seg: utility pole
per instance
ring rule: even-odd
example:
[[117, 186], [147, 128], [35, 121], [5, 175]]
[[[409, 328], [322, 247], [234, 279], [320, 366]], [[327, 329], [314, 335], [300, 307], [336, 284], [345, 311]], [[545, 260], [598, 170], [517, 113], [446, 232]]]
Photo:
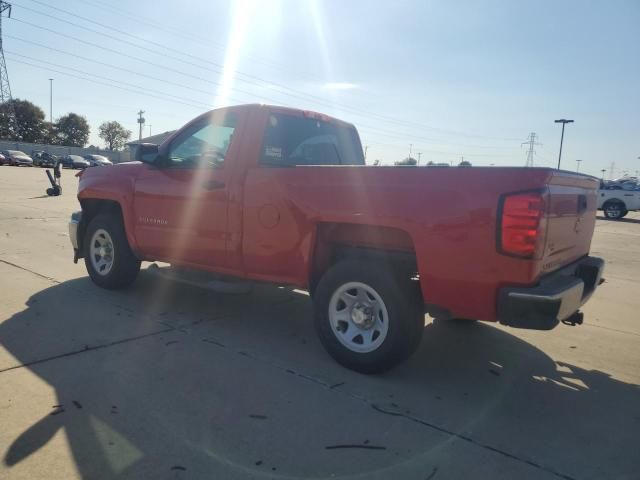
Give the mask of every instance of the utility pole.
[[364, 148], [364, 158], [366, 164], [367, 152], [369, 147], [368, 146], [367, 144]]
[[525, 167], [533, 167], [534, 165], [533, 158], [536, 153], [534, 147], [542, 144], [536, 142], [536, 138], [537, 134], [535, 132], [531, 132], [529, 136], [527, 141], [522, 143], [521, 145], [529, 145], [529, 148], [527, 152], [527, 158], [526, 162]]
[[151, 137], [151, 129], [152, 125], [150, 124], [148, 125], [147, 125], [149, 129], [149, 137]]
[[52, 116], [52, 96], [53, 80], [54, 80], [53, 78], [49, 78], [50, 88], [50, 121], [51, 125], [53, 123]]
[[420, 165], [421, 158], [422, 152], [417, 152], [418, 159], [417, 161], [417, 165]]
[[614, 171], [615, 167], [615, 162], [612, 162], [610, 168], [610, 180], [613, 180]]
[[576, 161], [577, 166], [576, 173], [578, 173], [580, 168], [580, 162], [582, 162], [582, 160], [578, 159]]
[[604, 176], [606, 172], [606, 169], [601, 169], [601, 171], [602, 177], [601, 175], [602, 180], [604, 180]]
[[559, 119], [554, 121], [556, 122], [554, 123], [562, 123], [562, 130], [560, 146], [559, 152], [558, 165], [558, 170], [560, 169], [561, 159], [562, 150], [564, 134], [565, 126], [568, 123], [572, 123], [575, 121], [573, 120], [563, 119]]
[[2, 17], [5, 12], [7, 12], [7, 18], [10, 18], [12, 5], [4, 1], [0, 0], [0, 104], [4, 104], [7, 103], [9, 107], [3, 115], [7, 115], [6, 122], [3, 122], [5, 126], [15, 125], [16, 122], [15, 113], [12, 102], [12, 98], [6, 65], [2, 41]]
[[409, 158], [413, 157], [412, 156], [412, 145], [410, 142], [409, 149]]
[[139, 140], [142, 140], [142, 131], [145, 120], [142, 116], [145, 112], [142, 110], [141, 109], [138, 113], [139, 118], [137, 119], [137, 123], [139, 123]]

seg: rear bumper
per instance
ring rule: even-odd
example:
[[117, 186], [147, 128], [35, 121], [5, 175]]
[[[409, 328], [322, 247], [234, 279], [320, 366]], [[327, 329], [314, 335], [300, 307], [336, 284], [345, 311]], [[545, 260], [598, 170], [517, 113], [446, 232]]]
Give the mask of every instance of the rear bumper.
[[548, 330], [554, 328], [559, 322], [567, 319], [577, 312], [582, 305], [587, 301], [601, 282], [604, 265], [604, 261], [596, 257], [584, 257], [583, 259], [542, 278], [537, 286], [522, 288], [507, 287], [500, 290], [498, 298], [498, 318], [500, 323], [514, 327], [541, 330]]

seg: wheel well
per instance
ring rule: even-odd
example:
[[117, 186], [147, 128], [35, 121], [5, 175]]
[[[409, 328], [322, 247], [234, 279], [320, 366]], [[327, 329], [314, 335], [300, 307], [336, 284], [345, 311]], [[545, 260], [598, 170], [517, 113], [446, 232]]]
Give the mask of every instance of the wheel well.
[[332, 266], [343, 259], [361, 259], [368, 262], [373, 261], [382, 265], [386, 268], [408, 278], [416, 275], [418, 271], [417, 262], [413, 241], [407, 232], [397, 228], [366, 225], [323, 223], [317, 227], [316, 238], [309, 284], [312, 294], [321, 276]]
[[84, 237], [87, 227], [92, 219], [99, 214], [105, 213], [109, 213], [117, 215], [122, 219], [122, 210], [120, 205], [118, 202], [110, 200], [90, 199], [80, 201], [82, 209], [82, 218], [78, 230], [78, 258], [84, 258], [84, 253], [83, 249], [84, 243]]
[[625, 204], [622, 200], [613, 198], [615, 199], [610, 199], [604, 202], [603, 207], [608, 204], [617, 203], [622, 205], [626, 210], [626, 206]]

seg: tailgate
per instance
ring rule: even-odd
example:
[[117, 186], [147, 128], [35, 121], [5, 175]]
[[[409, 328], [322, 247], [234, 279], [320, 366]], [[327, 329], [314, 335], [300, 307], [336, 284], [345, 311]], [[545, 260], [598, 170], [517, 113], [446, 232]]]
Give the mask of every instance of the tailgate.
[[546, 237], [545, 246], [540, 264], [540, 274], [549, 273], [588, 254], [595, 225], [595, 216], [597, 208], [597, 191], [599, 184], [597, 178], [560, 171], [551, 173], [548, 183]]

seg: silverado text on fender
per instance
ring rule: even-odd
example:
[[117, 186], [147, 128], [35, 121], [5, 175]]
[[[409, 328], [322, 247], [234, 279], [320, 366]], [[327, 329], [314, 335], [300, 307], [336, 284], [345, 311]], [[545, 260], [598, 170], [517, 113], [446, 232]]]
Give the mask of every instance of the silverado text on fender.
[[594, 177], [541, 168], [450, 168], [366, 167], [357, 130], [352, 125], [317, 113], [260, 105], [248, 105], [214, 110], [193, 120], [160, 145], [141, 145], [135, 162], [85, 170], [80, 177], [78, 198], [83, 210], [71, 216], [70, 233], [77, 258], [83, 258], [92, 281], [105, 288], [122, 288], [135, 280], [141, 261], [165, 261], [177, 267], [250, 280], [268, 281], [308, 289], [314, 301], [316, 330], [329, 353], [341, 364], [362, 372], [378, 372], [405, 360], [418, 346], [424, 326], [424, 310], [436, 317], [487, 320], [522, 328], [551, 329], [561, 321], [581, 323], [579, 309], [600, 283], [604, 261], [588, 256], [595, 223], [598, 181]]

